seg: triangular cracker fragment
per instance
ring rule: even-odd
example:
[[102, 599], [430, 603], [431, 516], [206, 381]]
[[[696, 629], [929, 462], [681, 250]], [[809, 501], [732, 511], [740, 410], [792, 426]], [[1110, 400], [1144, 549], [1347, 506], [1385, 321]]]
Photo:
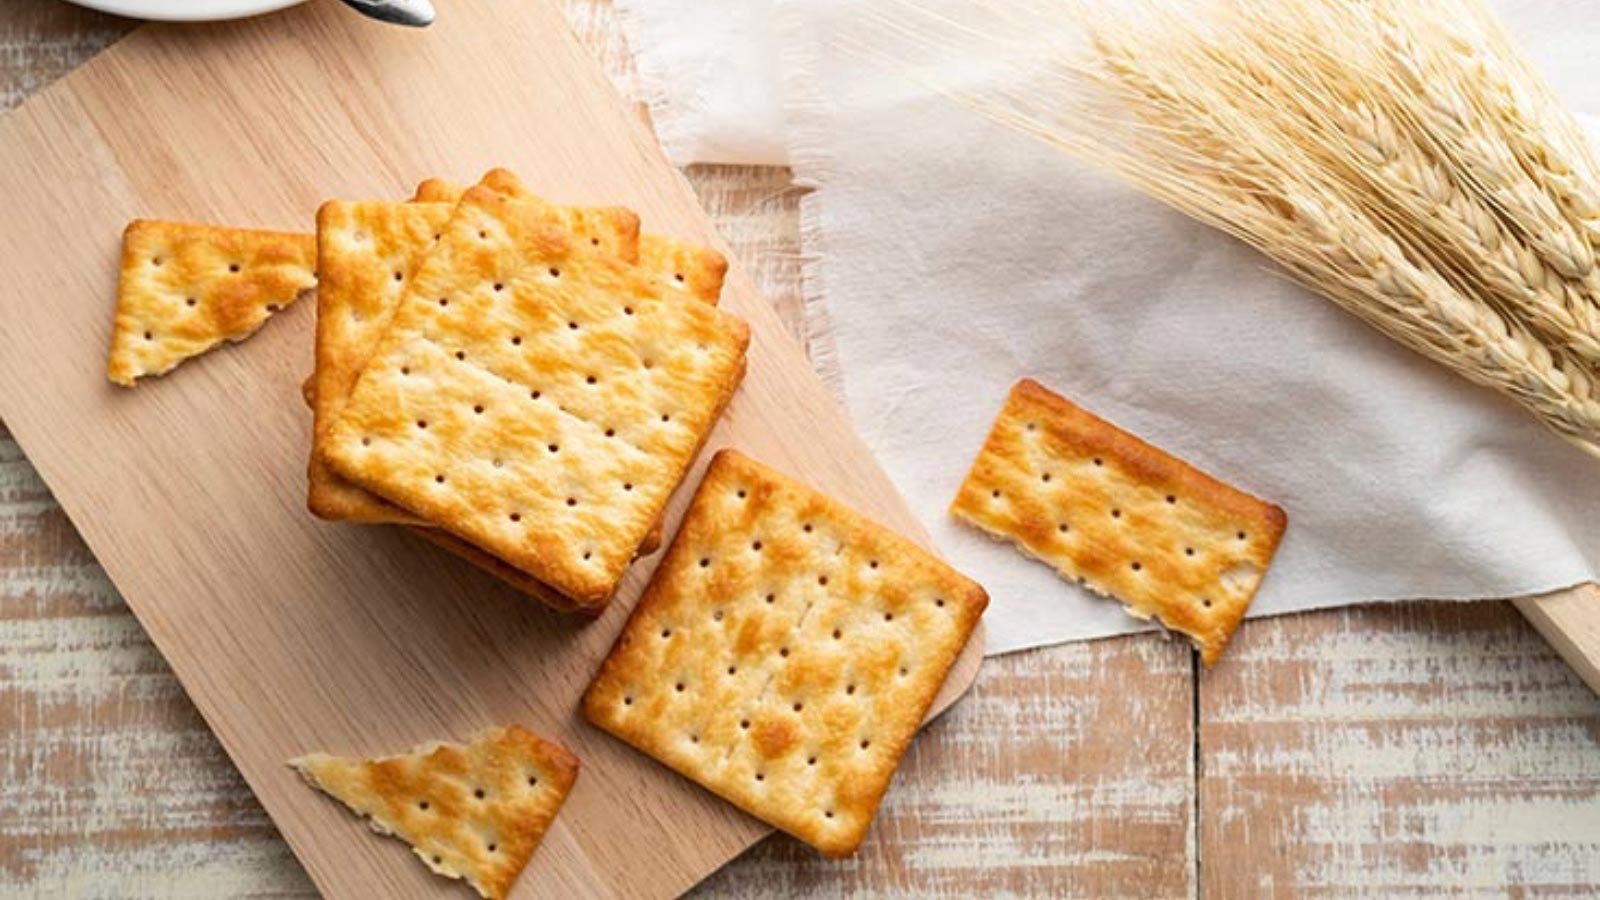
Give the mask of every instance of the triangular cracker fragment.
[[[325, 463], [322, 452], [329, 432], [382, 333], [386, 330], [418, 260], [432, 247], [452, 214], [453, 204], [438, 202], [329, 201], [319, 209], [317, 235], [321, 274], [318, 296], [313, 442], [308, 472], [308, 508], [321, 519], [373, 523], [424, 524], [420, 518], [386, 502], [335, 474]], [[553, 224], [574, 229], [603, 250], [631, 260], [638, 256], [638, 222], [634, 213], [618, 207], [587, 209], [558, 207], [533, 200]], [[437, 186], [428, 190], [431, 195], [446, 194], [450, 188]]]
[[468, 744], [437, 743], [420, 746], [405, 754], [368, 760], [313, 753], [289, 762], [308, 782], [368, 819], [372, 830], [404, 839], [434, 873], [451, 878], [465, 878], [485, 898], [505, 897], [544, 836], [571, 789], [580, 763], [568, 750], [514, 725], [486, 729], [473, 736]]
[[1053, 566], [1061, 575], [1124, 603], [1133, 616], [1152, 619], [1193, 639], [1207, 667], [1215, 663], [1239, 624], [1272, 559], [1288, 520], [1283, 510], [1217, 480], [1083, 410], [1027, 378], [1015, 385], [951, 508], [952, 514], [996, 537], [1013, 541], [1023, 552]]
[[115, 319], [107, 373], [113, 383], [132, 387], [137, 378], [164, 374], [183, 361], [205, 352], [224, 341], [239, 341], [249, 336], [277, 311], [287, 306], [316, 284], [316, 245], [311, 235], [135, 219], [125, 230]]
[[466, 193], [437, 246], [422, 260], [394, 319], [336, 422], [324, 455], [336, 472], [523, 570], [587, 607], [605, 603], [738, 383], [750, 334], [743, 322], [706, 305], [669, 300], [635, 267], [546, 222], [537, 204], [480, 185]]
[[858, 847], [904, 751], [988, 602], [982, 589], [916, 545], [843, 505], [733, 451], [721, 451], [711, 464], [671, 547], [583, 701], [588, 719], [761, 819], [834, 856], [847, 855]]

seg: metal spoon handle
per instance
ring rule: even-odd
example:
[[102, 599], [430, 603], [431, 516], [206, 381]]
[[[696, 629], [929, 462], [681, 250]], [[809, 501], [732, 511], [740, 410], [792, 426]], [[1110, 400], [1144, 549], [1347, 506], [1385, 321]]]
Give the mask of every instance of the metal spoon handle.
[[430, 0], [342, 0], [345, 4], [367, 16], [380, 21], [414, 27], [421, 27], [431, 24], [435, 17], [435, 12]]

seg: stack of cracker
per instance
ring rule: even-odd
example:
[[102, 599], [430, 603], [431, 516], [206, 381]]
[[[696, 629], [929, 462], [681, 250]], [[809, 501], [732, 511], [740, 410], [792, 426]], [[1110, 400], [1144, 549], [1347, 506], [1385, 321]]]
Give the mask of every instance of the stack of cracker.
[[404, 525], [556, 608], [592, 612], [603, 608], [633, 558], [658, 546], [662, 512], [742, 378], [749, 328], [740, 320], [715, 308], [727, 262], [714, 250], [639, 232], [639, 217], [623, 207], [559, 207], [535, 197], [509, 172], [497, 169], [465, 192], [440, 181], [424, 182], [411, 202], [329, 202], [319, 210], [317, 236], [319, 274], [316, 367], [306, 394], [315, 411], [307, 505], [322, 519]]

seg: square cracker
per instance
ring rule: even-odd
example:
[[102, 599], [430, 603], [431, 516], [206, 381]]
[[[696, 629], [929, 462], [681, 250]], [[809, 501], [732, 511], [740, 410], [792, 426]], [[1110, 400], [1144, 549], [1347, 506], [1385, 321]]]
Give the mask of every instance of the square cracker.
[[723, 450], [712, 461], [671, 547], [583, 701], [589, 720], [763, 820], [834, 856], [851, 854], [860, 843], [903, 752], [988, 603], [983, 589], [916, 545], [853, 510], [734, 451]]
[[605, 603], [738, 383], [750, 334], [743, 322], [704, 304], [674, 302], [636, 268], [547, 223], [535, 205], [480, 184], [465, 195], [435, 248], [420, 263], [393, 319], [331, 433], [324, 455], [336, 472], [539, 579], [585, 607]]
[[434, 873], [451, 878], [466, 878], [483, 897], [504, 898], [538, 846], [573, 786], [579, 767], [578, 759], [563, 747], [515, 725], [481, 730], [465, 744], [428, 743], [404, 754], [368, 760], [313, 753], [289, 762], [307, 781], [367, 819], [375, 832], [394, 835], [407, 842]]
[[1023, 551], [1096, 592], [1120, 600], [1136, 618], [1153, 619], [1193, 639], [1207, 666], [1214, 665], [1243, 616], [1271, 561], [1288, 521], [1283, 510], [1215, 479], [1085, 411], [1027, 378], [1015, 385], [950, 509], [953, 515], [998, 538], [1012, 541]]
[[160, 375], [225, 341], [241, 341], [253, 333], [277, 311], [288, 306], [317, 283], [316, 243], [311, 235], [136, 219], [125, 228], [115, 318], [107, 371], [110, 381], [130, 388], [139, 377]]
[[[321, 267], [313, 390], [313, 442], [308, 469], [308, 507], [316, 516], [331, 520], [422, 525], [421, 519], [344, 480], [330, 469], [322, 455], [333, 422], [342, 410], [360, 372], [389, 323], [418, 260], [431, 248], [453, 212], [453, 202], [334, 201], [323, 204], [317, 215], [317, 249]], [[529, 198], [552, 222], [572, 229], [598, 247], [628, 260], [638, 258], [638, 219], [623, 208], [562, 208]], [[425, 183], [418, 194], [442, 195], [446, 189]]]

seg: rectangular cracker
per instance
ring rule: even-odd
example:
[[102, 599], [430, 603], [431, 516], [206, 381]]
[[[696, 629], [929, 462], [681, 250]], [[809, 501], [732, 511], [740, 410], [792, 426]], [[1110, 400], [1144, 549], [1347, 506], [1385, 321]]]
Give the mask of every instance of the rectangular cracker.
[[162, 375], [184, 361], [227, 341], [238, 342], [252, 334], [276, 312], [288, 306], [317, 284], [316, 244], [311, 235], [136, 219], [124, 231], [116, 310], [107, 369], [109, 381], [131, 388], [138, 378]]
[[336, 422], [324, 455], [336, 472], [519, 568], [586, 607], [605, 603], [737, 384], [750, 334], [743, 322], [704, 304], [669, 301], [637, 268], [546, 222], [536, 205], [480, 184], [465, 195], [435, 248], [421, 261], [394, 318]]
[[673, 543], [584, 699], [585, 714], [592, 722], [756, 816], [832, 856], [849, 855], [862, 840], [900, 758], [988, 602], [984, 591], [919, 546], [818, 492], [729, 449], [713, 459]]
[[[386, 330], [417, 261], [430, 249], [454, 210], [451, 202], [334, 201], [323, 204], [317, 215], [317, 250], [321, 274], [319, 290], [313, 397], [313, 443], [308, 468], [308, 508], [323, 519], [370, 523], [424, 524], [421, 519], [344, 480], [331, 470], [323, 457], [329, 431], [382, 333]], [[618, 207], [586, 209], [558, 207], [530, 198], [552, 222], [572, 229], [598, 247], [633, 261], [638, 255], [638, 219], [629, 211]], [[445, 189], [436, 186], [427, 192], [431, 195], [443, 194]]]
[[573, 787], [580, 763], [566, 748], [514, 725], [484, 729], [462, 744], [440, 742], [421, 745], [408, 753], [374, 759], [358, 759], [315, 753], [289, 761], [309, 783], [368, 820], [373, 830], [403, 839], [434, 873], [450, 878], [465, 878], [484, 898], [505, 898], [538, 846]]
[[1012, 541], [1026, 554], [1052, 566], [1061, 575], [1123, 603], [1133, 616], [1152, 619], [1192, 639], [1208, 668], [1216, 662], [1245, 613], [1273, 557], [1288, 520], [1283, 510], [1222, 482], [1098, 418], [1027, 378], [1013, 389], [950, 509], [952, 514], [995, 537]]

